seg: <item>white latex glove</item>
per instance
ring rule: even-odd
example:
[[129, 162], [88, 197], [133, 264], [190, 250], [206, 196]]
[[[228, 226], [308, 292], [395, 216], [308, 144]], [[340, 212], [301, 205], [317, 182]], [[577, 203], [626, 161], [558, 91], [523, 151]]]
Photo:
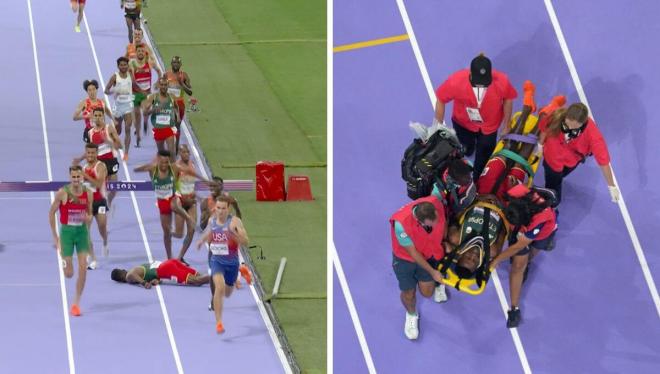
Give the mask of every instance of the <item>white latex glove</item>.
[[616, 203], [619, 201], [620, 195], [619, 189], [615, 186], [608, 186], [609, 192], [611, 197], [611, 201], [615, 203]]
[[543, 145], [541, 143], [537, 143], [536, 150], [536, 154], [540, 157], [543, 153]]

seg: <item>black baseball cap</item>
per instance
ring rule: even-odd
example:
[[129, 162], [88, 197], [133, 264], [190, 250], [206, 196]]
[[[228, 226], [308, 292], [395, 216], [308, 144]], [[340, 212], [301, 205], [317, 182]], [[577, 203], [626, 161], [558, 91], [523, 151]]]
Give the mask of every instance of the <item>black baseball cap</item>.
[[486, 57], [482, 53], [471, 61], [470, 69], [471, 73], [470, 76], [470, 81], [473, 86], [479, 85], [484, 86], [489, 86], [492, 82], [492, 68], [491, 61]]

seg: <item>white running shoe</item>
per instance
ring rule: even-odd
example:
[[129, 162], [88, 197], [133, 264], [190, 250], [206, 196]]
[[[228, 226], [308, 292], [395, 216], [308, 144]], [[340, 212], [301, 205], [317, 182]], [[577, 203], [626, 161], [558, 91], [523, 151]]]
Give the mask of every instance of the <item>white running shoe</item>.
[[418, 314], [412, 315], [406, 312], [406, 318], [404, 332], [407, 338], [411, 340], [414, 340], [418, 338], [419, 332], [418, 326], [419, 316]]
[[104, 245], [103, 246], [103, 254], [105, 258], [106, 256], [106, 259], [109, 255], [109, 249], [107, 244], [106, 244]]
[[443, 303], [447, 301], [448, 299], [447, 293], [444, 284], [439, 284], [441, 285], [436, 286], [434, 292], [433, 298], [436, 303]]
[[88, 264], [87, 269], [90, 270], [95, 270], [97, 267], [97, 262], [95, 261], [90, 261], [90, 259], [88, 256]]

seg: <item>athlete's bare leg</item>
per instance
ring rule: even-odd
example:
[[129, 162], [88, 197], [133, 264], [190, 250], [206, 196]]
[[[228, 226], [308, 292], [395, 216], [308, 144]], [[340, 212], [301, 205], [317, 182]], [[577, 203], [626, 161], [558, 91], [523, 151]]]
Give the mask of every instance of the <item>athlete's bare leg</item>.
[[78, 9], [77, 26], [79, 27], [81, 22], [83, 18], [83, 15], [85, 4], [79, 4]]
[[520, 256], [514, 256], [513, 261], [511, 267], [509, 278], [510, 284], [510, 289], [511, 307], [518, 307], [519, 305], [520, 296], [525, 268], [526, 268], [528, 263], [529, 255], [524, 255]]
[[88, 246], [89, 252], [89, 256], [90, 256], [92, 261], [96, 261], [96, 257], [94, 252], [93, 245], [91, 237], [91, 221], [88, 225], [88, 234], [89, 232], [88, 239], [89, 243]]
[[[116, 190], [111, 190], [113, 191], [108, 192], [108, 198], [107, 200], [109, 209], [112, 205], [112, 203], [117, 192]], [[118, 173], [116, 173], [108, 177], [108, 180], [113, 181], [117, 181], [118, 179]], [[107, 239], [107, 235], [106, 233], [106, 237]]]
[[199, 286], [210, 282], [211, 278], [209, 275], [202, 275], [199, 274], [191, 276], [188, 279], [188, 284], [193, 285]]
[[63, 270], [64, 274], [66, 278], [72, 278], [72, 277], [74, 273], [73, 268], [72, 258], [73, 257], [69, 256], [67, 257], [63, 257], [63, 258], [65, 262], [65, 266]]
[[185, 236], [178, 258], [181, 261], [184, 257], [186, 252], [191, 244], [194, 233], [194, 223], [192, 219], [188, 213], [181, 207], [179, 198], [173, 198], [171, 205], [172, 211], [186, 220], [187, 226], [186, 236]]
[[173, 163], [177, 162], [176, 161], [176, 154], [177, 152], [175, 147], [176, 137], [177, 136], [169, 136], [165, 141], [167, 145], [167, 149], [170, 153], [170, 161]]
[[86, 253], [82, 252], [77, 254], [78, 258], [78, 278], [76, 284], [76, 293], [73, 304], [79, 305], [80, 299], [85, 285], [87, 268]]
[[171, 228], [171, 214], [160, 214], [161, 225], [163, 232], [163, 237], [167, 258], [168, 259], [172, 258], [171, 253], [172, 253]]
[[231, 294], [231, 290], [226, 290], [229, 288], [233, 289], [233, 287], [226, 286], [224, 277], [222, 273], [217, 273], [213, 275], [212, 280], [215, 287], [215, 291], [213, 295], [213, 303], [214, 311], [217, 323], [222, 321], [222, 312], [224, 297], [228, 296], [227, 293]]
[[[173, 237], [177, 238], [181, 238], [185, 235], [183, 233], [184, 225], [187, 224], [183, 216], [177, 214], [175, 217], [175, 232], [173, 233]], [[192, 205], [187, 211], [188, 215], [192, 218], [193, 226], [196, 225], [197, 217], [196, 203]], [[194, 232], [195, 227], [191, 228]], [[188, 227], [189, 231], [191, 229]]]
[[131, 127], [133, 123], [133, 114], [132, 112], [124, 115], [125, 130], [124, 139], [124, 160], [128, 160], [128, 154], [130, 149], [131, 139]]
[[134, 129], [136, 137], [136, 143], [138, 147], [139, 147], [141, 140], [141, 136], [140, 127], [139, 125], [142, 119], [142, 113], [141, 108], [142, 107], [139, 106], [135, 107], [133, 112], [134, 118], [134, 125], [135, 123]]
[[115, 123], [115, 128], [117, 132], [118, 135], [121, 135], [123, 127], [124, 118], [122, 117], [118, 117], [120, 118], [115, 118], [116, 122]]
[[128, 35], [129, 43], [133, 43], [133, 22], [130, 17], [126, 16], [125, 15], [125, 19], [128, 30]]
[[178, 156], [179, 145], [181, 132], [181, 122], [178, 122], [175, 126], [177, 130], [175, 149]]
[[108, 239], [107, 228], [107, 219], [106, 214], [104, 214], [98, 213], [96, 217], [97, 224], [99, 232], [99, 233], [103, 241], [103, 246], [107, 246]]

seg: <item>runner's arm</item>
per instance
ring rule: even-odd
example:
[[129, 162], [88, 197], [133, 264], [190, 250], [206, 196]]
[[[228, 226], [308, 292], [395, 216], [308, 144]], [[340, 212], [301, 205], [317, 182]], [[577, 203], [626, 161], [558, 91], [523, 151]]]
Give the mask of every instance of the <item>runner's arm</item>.
[[203, 243], [209, 243], [210, 241], [210, 231], [211, 233], [210, 226], [210, 221], [211, 217], [207, 220], [207, 224], [206, 228], [203, 233], [201, 238], [198, 241], [196, 246], [198, 250], [200, 249]]
[[153, 57], [153, 55], [154, 54], [150, 53], [148, 58], [150, 66], [152, 67], [152, 69], [156, 71], [158, 76], [157, 81], [161, 79], [163, 73], [162, 71]]
[[55, 215], [58, 209], [61, 202], [66, 197], [66, 193], [63, 189], [57, 190], [57, 192], [49, 210], [49, 221], [54, 242], [57, 249], [59, 246], [59, 238], [56, 226], [56, 217]]
[[126, 277], [126, 282], [132, 284], [139, 284], [148, 289], [151, 288], [151, 283], [145, 281], [143, 277], [139, 276], [136, 271], [137, 267], [136, 267], [127, 272]]
[[187, 95], [192, 96], [192, 94], [193, 94], [189, 76], [188, 75], [186, 72], [183, 72], [184, 77], [183, 80], [179, 80], [179, 82], [186, 93]]
[[97, 178], [93, 178], [86, 173], [83, 174], [85, 179], [89, 181], [93, 184], [95, 188], [102, 188], [102, 187], [105, 182], [107, 175], [107, 169], [106, 165], [102, 162], [101, 162], [97, 164], [96, 168], [96, 172]]
[[83, 112], [85, 106], [85, 102], [83, 99], [78, 105], [75, 111], [74, 110], [73, 119], [75, 121], [79, 121], [85, 119]]
[[528, 238], [528, 237], [521, 233], [519, 233], [517, 237], [517, 241], [506, 249], [493, 259], [490, 266], [491, 269], [495, 269], [499, 264], [501, 262], [513, 256], [518, 252], [533, 242], [533, 239]]
[[[112, 146], [117, 149], [123, 149], [123, 146], [120, 139], [114, 126], [109, 126], [110, 132], [110, 137], [112, 142]], [[108, 126], [107, 123], [106, 126]]]
[[113, 122], [113, 123], [115, 122], [115, 118], [114, 118], [112, 113], [108, 106], [104, 105], [104, 111], [105, 115], [107, 115]]
[[503, 105], [503, 118], [501, 124], [502, 129], [501, 134], [501, 135], [505, 135], [509, 133], [511, 129], [510, 124], [512, 113], [513, 100], [511, 99], [505, 99]]
[[152, 112], [153, 103], [154, 99], [154, 95], [159, 94], [157, 93], [153, 93], [149, 95], [148, 95], [146, 99], [142, 102], [141, 106], [143, 111], [145, 115], [150, 115]]
[[110, 78], [108, 82], [104, 91], [104, 92], [106, 95], [110, 95], [112, 87], [115, 85], [115, 79], [116, 75], [114, 73]]
[[234, 229], [233, 231], [236, 235], [237, 240], [240, 245], [247, 245], [248, 243], [248, 238], [247, 233], [244, 227], [241, 219], [237, 217], [235, 217], [232, 221], [233, 226], [234, 224]]
[[87, 217], [86, 222], [88, 225], [92, 223], [93, 217], [93, 193], [85, 187], [85, 193], [87, 193]]
[[151, 172], [156, 166], [157, 165], [153, 162], [150, 163], [141, 165], [133, 169], [134, 172]]

